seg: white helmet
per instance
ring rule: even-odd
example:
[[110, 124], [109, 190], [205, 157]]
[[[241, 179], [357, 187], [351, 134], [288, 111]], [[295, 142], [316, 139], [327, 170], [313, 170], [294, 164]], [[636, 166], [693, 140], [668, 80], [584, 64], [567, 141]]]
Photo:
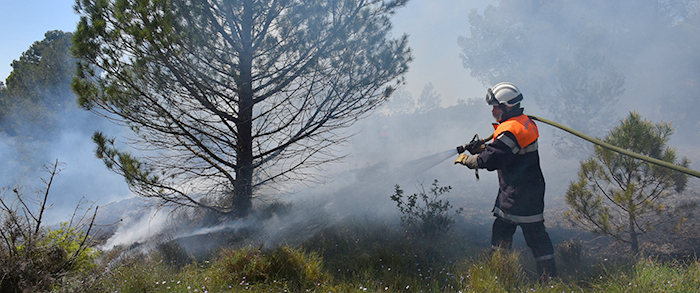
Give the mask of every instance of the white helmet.
[[508, 82], [501, 82], [490, 88], [487, 90], [486, 101], [489, 105], [495, 106], [496, 105], [503, 104], [508, 107], [511, 107], [517, 105], [522, 101], [523, 97], [521, 93], [517, 87], [513, 84]]

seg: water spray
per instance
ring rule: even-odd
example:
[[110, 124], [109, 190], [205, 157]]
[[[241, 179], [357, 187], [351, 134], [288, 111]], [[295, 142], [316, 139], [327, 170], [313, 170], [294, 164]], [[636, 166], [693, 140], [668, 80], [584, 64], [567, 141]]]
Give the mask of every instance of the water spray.
[[414, 170], [415, 174], [411, 174], [414, 175], [419, 174], [458, 154], [457, 150], [456, 151], [454, 148], [440, 152], [424, 157], [408, 162], [401, 167], [402, 170]]

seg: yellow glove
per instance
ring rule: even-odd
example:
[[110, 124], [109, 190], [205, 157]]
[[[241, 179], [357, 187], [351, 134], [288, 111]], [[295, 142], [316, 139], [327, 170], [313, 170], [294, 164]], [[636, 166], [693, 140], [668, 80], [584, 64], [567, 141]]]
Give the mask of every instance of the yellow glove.
[[471, 169], [477, 169], [479, 168], [477, 159], [478, 155], [474, 155], [470, 156], [464, 153], [460, 154], [455, 162], [455, 164], [461, 164], [466, 166]]
[[466, 162], [469, 156], [465, 153], [461, 153], [458, 157], [454, 163], [454, 164], [458, 164], [466, 165]]

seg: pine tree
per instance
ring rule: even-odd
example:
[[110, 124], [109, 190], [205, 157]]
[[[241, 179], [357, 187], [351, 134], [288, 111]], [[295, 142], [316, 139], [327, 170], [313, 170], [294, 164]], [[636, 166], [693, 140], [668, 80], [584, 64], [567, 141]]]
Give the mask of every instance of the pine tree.
[[133, 148], [150, 150], [145, 156], [137, 156], [115, 148], [114, 139], [95, 134], [99, 155], [112, 170], [124, 176], [133, 191], [140, 195], [162, 199], [165, 204], [206, 207], [235, 216], [244, 216], [251, 207], [253, 197], [264, 186], [308, 178], [313, 168], [338, 158], [331, 148], [346, 141], [349, 136], [341, 131], [385, 102], [396, 87], [401, 84], [411, 58], [406, 36], [392, 40], [390, 16], [408, 0], [348, 1], [344, 0], [282, 1], [263, 0], [159, 1], [111, 1], [79, 0], [75, 8], [83, 15], [74, 39], [74, 51], [81, 61], [74, 87], [82, 106], [108, 115], [134, 130]]
[[[681, 193], [686, 188], [687, 175], [678, 172], [620, 154], [596, 145], [593, 156], [581, 162], [578, 181], [570, 183], [566, 196], [566, 201], [570, 209], [565, 215], [568, 219], [586, 229], [599, 234], [611, 236], [618, 240], [628, 244], [634, 253], [639, 253], [639, 236], [652, 230], [662, 223], [683, 220], [683, 211], [688, 211], [696, 206], [692, 203], [666, 200], [673, 195]], [[632, 112], [621, 124], [609, 132], [604, 141], [613, 145], [641, 154], [686, 167], [691, 163], [684, 157], [678, 162], [674, 149], [666, 145], [674, 131], [669, 122], [653, 123], [640, 117], [638, 113]]]

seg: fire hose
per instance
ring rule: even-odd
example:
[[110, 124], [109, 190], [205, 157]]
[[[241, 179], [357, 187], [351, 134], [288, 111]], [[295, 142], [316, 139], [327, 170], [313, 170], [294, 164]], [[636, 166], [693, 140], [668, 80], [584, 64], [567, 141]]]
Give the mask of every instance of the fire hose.
[[[527, 116], [533, 120], [539, 121], [570, 133], [599, 146], [613, 151], [663, 167], [672, 169], [695, 177], [700, 178], [700, 172], [681, 166], [677, 165], [661, 160], [643, 155], [621, 148], [591, 137], [556, 122], [532, 115]], [[466, 150], [471, 152], [479, 147], [492, 138], [492, 136], [481, 140], [476, 135], [468, 145], [456, 147], [459, 153], [460, 153]], [[476, 172], [477, 180], [479, 179], [478, 174]]]
[[558, 123], [532, 115], [527, 115], [533, 120], [542, 122], [563, 130], [599, 146], [625, 155], [664, 167], [696, 177], [700, 179], [700, 172], [681, 166], [673, 164], [669, 162], [646, 156], [618, 147], [612, 145], [602, 141], [583, 134], [577, 131]]

